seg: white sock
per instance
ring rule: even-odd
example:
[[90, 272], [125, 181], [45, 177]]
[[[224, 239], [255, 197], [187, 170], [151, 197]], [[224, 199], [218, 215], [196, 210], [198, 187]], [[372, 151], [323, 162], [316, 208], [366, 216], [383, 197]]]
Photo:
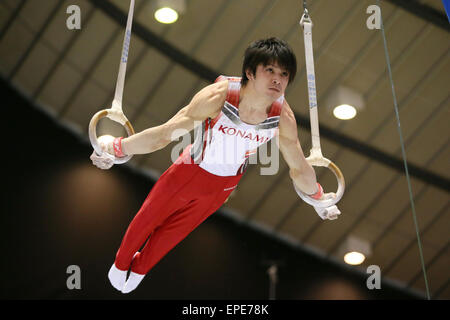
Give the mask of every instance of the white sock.
[[122, 291], [123, 288], [125, 284], [127, 273], [127, 271], [118, 270], [114, 263], [110, 269], [108, 275], [108, 277], [113, 287], [120, 291]]
[[130, 275], [124, 286], [122, 290], [122, 293], [126, 294], [134, 290], [139, 284], [143, 279], [145, 277], [145, 273], [144, 275], [135, 273], [134, 272], [130, 272]]

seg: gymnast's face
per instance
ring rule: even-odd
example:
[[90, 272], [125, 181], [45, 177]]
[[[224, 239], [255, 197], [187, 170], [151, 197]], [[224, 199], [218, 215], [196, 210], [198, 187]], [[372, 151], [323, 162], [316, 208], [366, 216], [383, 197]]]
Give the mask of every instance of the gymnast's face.
[[284, 93], [289, 81], [289, 72], [275, 63], [270, 64], [266, 65], [259, 64], [254, 75], [249, 71], [247, 71], [247, 76], [249, 80], [249, 84], [253, 85], [253, 86], [258, 93], [269, 97], [274, 100], [278, 99]]

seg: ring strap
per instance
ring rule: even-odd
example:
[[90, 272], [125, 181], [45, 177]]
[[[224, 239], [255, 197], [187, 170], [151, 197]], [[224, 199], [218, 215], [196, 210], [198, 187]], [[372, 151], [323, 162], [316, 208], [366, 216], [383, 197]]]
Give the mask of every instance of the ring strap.
[[313, 53], [312, 32], [312, 28], [313, 24], [309, 15], [304, 14], [299, 24], [303, 27], [304, 31], [305, 62], [306, 66], [308, 92], [309, 101], [310, 121], [311, 126], [312, 148], [321, 150], [320, 144], [319, 125], [318, 119], [317, 98], [315, 77], [314, 60]]

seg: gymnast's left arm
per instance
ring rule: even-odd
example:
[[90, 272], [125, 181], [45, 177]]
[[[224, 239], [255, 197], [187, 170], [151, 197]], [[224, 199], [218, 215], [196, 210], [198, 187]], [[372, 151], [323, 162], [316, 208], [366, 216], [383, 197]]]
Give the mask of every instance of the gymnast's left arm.
[[[289, 167], [289, 174], [293, 181], [297, 194], [299, 190], [308, 195], [318, 200], [329, 199], [337, 196], [333, 193], [324, 193], [322, 187], [317, 181], [315, 172], [312, 166], [306, 160], [298, 136], [296, 119], [289, 105], [285, 102], [280, 116], [279, 131], [279, 147], [282, 154]], [[325, 220], [327, 219], [332, 220], [336, 219], [341, 213], [336, 205], [325, 208], [313, 207], [321, 219]]]
[[314, 169], [306, 160], [298, 137], [297, 124], [294, 114], [288, 103], [285, 101], [280, 115], [279, 130], [279, 148], [283, 156], [289, 167], [289, 174], [294, 183], [297, 188], [306, 194], [313, 195], [319, 191], [319, 187], [317, 184], [316, 175]]

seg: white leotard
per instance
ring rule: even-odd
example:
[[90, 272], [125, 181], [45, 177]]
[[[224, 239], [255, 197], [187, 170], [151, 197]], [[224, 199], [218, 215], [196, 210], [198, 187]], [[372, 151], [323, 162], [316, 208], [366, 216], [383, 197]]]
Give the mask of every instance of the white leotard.
[[284, 100], [284, 95], [277, 99], [271, 106], [267, 119], [261, 123], [254, 125], [248, 124], [242, 121], [239, 116], [239, 97], [241, 85], [239, 77], [232, 77], [218, 76], [216, 82], [228, 79], [228, 90], [226, 100], [219, 115], [214, 119], [207, 118], [202, 124], [195, 129], [195, 141], [191, 149], [191, 155], [195, 163], [205, 170], [215, 175], [222, 176], [233, 176], [244, 172], [248, 164], [248, 159], [251, 154], [255, 153], [258, 147], [272, 139], [277, 134], [281, 110]]

